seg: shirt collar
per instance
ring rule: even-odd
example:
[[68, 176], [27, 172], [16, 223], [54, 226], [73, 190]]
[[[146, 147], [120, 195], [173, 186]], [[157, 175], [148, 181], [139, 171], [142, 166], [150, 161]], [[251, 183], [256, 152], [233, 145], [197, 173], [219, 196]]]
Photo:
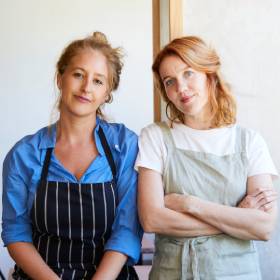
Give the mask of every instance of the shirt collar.
[[[56, 143], [56, 123], [44, 128], [42, 134], [39, 145], [39, 149], [43, 149], [54, 148]], [[102, 122], [100, 118], [98, 117], [96, 117], [96, 126], [93, 132], [96, 142], [96, 146], [98, 151], [100, 155], [104, 156], [105, 154], [104, 150], [102, 146], [100, 138], [98, 134], [98, 131], [101, 126], [102, 128]], [[103, 127], [104, 133], [106, 133], [104, 128]]]
[[56, 138], [56, 123], [53, 124], [43, 129], [39, 145], [39, 149], [55, 148]]
[[[102, 122], [100, 118], [98, 117], [96, 117], [96, 126], [93, 132], [94, 134], [96, 145], [98, 151], [101, 156], [104, 156], [105, 154], [105, 152], [101, 143], [101, 142], [98, 132], [100, 128], [101, 126], [102, 128]], [[104, 133], [106, 133], [105, 130]]]

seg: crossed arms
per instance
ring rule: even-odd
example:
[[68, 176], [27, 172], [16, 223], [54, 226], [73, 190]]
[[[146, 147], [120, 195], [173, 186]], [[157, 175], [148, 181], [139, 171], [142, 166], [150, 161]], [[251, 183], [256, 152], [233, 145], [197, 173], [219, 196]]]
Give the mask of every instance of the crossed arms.
[[162, 177], [160, 173], [146, 168], [139, 168], [138, 197], [138, 205], [140, 220], [145, 231], [182, 237], [190, 237], [219, 234], [217, 233], [224, 233], [237, 238], [243, 239], [268, 240], [275, 226], [277, 215], [277, 207], [276, 202], [277, 198], [277, 194], [273, 187], [271, 176], [268, 174], [263, 174], [249, 177], [247, 181], [247, 194], [239, 204], [234, 207], [219, 204], [204, 200], [195, 196], [176, 194], [171, 194], [164, 196]]

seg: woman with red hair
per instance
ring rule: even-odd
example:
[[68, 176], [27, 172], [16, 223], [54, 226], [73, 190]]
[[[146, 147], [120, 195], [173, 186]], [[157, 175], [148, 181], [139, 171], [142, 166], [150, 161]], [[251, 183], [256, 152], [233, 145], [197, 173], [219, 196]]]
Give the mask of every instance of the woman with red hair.
[[278, 175], [263, 139], [257, 132], [236, 125], [236, 104], [229, 88], [220, 75], [220, 59], [214, 50], [198, 37], [190, 36], [176, 39], [165, 46], [156, 57], [152, 68], [158, 88], [165, 102], [168, 121], [148, 126], [142, 130], [139, 142], [139, 151], [136, 167], [139, 172], [138, 191], [139, 213], [141, 222], [145, 231], [156, 233], [155, 254], [149, 279], [191, 279], [256, 280], [261, 278], [260, 274], [257, 254], [253, 240], [268, 240], [275, 225], [276, 217], [276, 193], [273, 188], [272, 175]]

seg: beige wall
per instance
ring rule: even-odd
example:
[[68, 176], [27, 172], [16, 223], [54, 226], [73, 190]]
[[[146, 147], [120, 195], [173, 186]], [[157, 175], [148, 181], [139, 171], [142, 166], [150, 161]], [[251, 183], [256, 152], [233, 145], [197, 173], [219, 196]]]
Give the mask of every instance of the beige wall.
[[[203, 0], [183, 0], [184, 34], [200, 36], [215, 47], [221, 57], [222, 63], [222, 70], [225, 77], [231, 85], [238, 102], [238, 123], [244, 126], [253, 128], [260, 132], [267, 142], [272, 157], [278, 170], [280, 170], [280, 127], [279, 123], [280, 117], [280, 97], [278, 83], [280, 79], [280, 38], [279, 33], [280, 19], [279, 14], [280, 2], [276, 0], [213, 0], [209, 1]], [[279, 279], [280, 272], [279, 263], [279, 256], [280, 240], [278, 232], [280, 228], [279, 224], [271, 241], [259, 244], [261, 265], [264, 279], [274, 280]], [[279, 190], [280, 184], [278, 179], [276, 184]]]
[[[0, 166], [1, 166], [5, 155], [14, 143], [25, 135], [33, 133], [43, 126], [48, 125], [50, 113], [55, 97], [53, 80], [55, 63], [63, 47], [72, 39], [90, 34], [95, 30], [103, 31], [114, 46], [123, 46], [125, 50], [125, 64], [121, 79], [120, 89], [115, 94], [114, 102], [108, 106], [107, 111], [112, 120], [125, 123], [129, 128], [139, 132], [140, 128], [153, 121], [153, 106], [152, 102], [153, 94], [152, 78], [150, 69], [152, 61], [152, 4], [150, 0], [123, 0], [119, 1], [111, 0], [83, 0], [79, 1], [67, 0], [44, 0], [14, 0], [8, 1], [0, 0], [0, 30], [1, 38], [0, 51], [1, 71], [0, 94], [1, 98], [0, 107], [1, 133]], [[12, 263], [0, 240], [0, 266], [6, 274]], [[2, 207], [0, 199], [0, 217]], [[0, 186], [0, 195], [3, 190]]]

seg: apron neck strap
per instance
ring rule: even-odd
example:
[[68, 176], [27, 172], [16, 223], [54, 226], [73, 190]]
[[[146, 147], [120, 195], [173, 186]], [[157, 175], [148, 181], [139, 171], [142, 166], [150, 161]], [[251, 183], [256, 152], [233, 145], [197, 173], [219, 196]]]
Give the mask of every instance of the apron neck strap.
[[111, 150], [107, 141], [104, 132], [100, 125], [98, 132], [99, 138], [100, 136], [101, 143], [105, 153], [107, 160], [109, 164], [114, 178], [116, 177], [116, 168], [112, 154]]
[[46, 154], [43, 167], [41, 175], [41, 181], [46, 180], [48, 172], [49, 165], [50, 161], [51, 155], [53, 148], [48, 148]]
[[167, 123], [165, 122], [160, 122], [156, 124], [160, 127], [160, 128], [162, 132], [164, 141], [168, 148], [171, 149], [175, 147], [176, 147], [175, 142], [172, 135], [171, 130]]

